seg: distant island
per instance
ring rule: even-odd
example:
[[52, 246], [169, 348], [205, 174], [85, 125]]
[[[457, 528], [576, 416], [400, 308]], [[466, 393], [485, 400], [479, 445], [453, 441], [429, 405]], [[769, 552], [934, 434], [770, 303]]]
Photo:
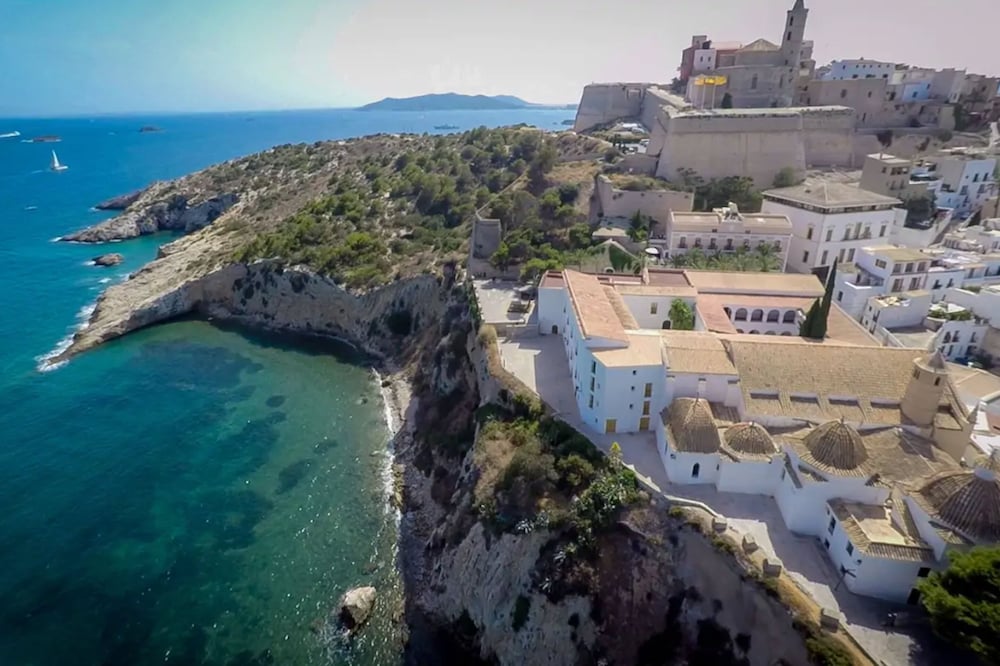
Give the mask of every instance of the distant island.
[[455, 93], [442, 93], [440, 94], [430, 94], [404, 98], [387, 98], [359, 107], [360, 111], [424, 111], [487, 110], [542, 109], [571, 109], [576, 107], [572, 104], [560, 105], [547, 105], [530, 103], [516, 96], [504, 95], [470, 95]]

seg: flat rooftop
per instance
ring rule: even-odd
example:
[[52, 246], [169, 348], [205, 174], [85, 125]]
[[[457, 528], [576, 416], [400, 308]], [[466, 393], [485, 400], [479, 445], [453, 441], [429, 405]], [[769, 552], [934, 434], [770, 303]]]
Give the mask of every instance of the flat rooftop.
[[869, 246], [864, 249], [882, 258], [886, 258], [896, 262], [924, 261], [932, 258], [917, 248], [902, 247], [889, 245], [881, 246]]
[[778, 293], [782, 295], [795, 295], [817, 297], [822, 295], [824, 291], [823, 285], [814, 274], [797, 274], [770, 272], [765, 273], [755, 272], [729, 272], [698, 270], [685, 270], [685, 275], [689, 283], [702, 293], [744, 293], [765, 295]]
[[808, 181], [796, 186], [766, 190], [762, 193], [765, 198], [781, 202], [788, 202], [829, 209], [863, 206], [894, 206], [902, 203], [899, 199], [864, 190], [855, 185], [829, 181]]

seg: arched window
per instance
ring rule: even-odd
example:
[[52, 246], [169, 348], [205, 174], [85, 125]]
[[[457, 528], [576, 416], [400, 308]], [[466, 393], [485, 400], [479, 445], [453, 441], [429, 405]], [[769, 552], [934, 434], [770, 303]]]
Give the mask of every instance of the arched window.
[[767, 315], [767, 322], [776, 323], [779, 321], [780, 316], [780, 312], [777, 310], [770, 310]]
[[758, 81], [758, 76], [759, 75], [755, 74], [752, 76], [750, 88], [751, 90], [755, 90], [757, 89]]
[[779, 334], [782, 336], [791, 336], [791, 333], [790, 333], [786, 331]]
[[751, 315], [751, 321], [759, 322], [763, 320], [764, 313], [762, 309], [754, 309]]
[[775, 335], [775, 332], [773, 331], [767, 331], [763, 334], [766, 335]]
[[661, 327], [662, 329], [667, 330], [671, 329], [671, 324], [670, 320], [664, 320]]
[[736, 329], [738, 334], [743, 334], [744, 332], [744, 330], [742, 329]]
[[758, 335], [760, 334], [759, 330], [754, 329], [749, 332], [749, 334], [754, 335]]
[[747, 310], [743, 308], [736, 309], [736, 311], [734, 319], [737, 321], [747, 321]]
[[700, 473], [700, 463], [695, 463], [692, 468], [692, 478], [698, 478]]
[[558, 326], [556, 325], [552, 325], [551, 331], [553, 335], [559, 334], [558, 333]]
[[792, 310], [787, 310], [782, 319], [783, 323], [794, 323], [796, 316], [796, 311]]

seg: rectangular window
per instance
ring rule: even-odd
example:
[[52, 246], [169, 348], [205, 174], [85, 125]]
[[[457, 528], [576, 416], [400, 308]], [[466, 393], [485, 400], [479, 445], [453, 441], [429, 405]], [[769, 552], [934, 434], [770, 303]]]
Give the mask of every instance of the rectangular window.
[[836, 521], [835, 517], [831, 517], [828, 528], [828, 532], [829, 534], [833, 534], [836, 525]]
[[825, 250], [822, 252], [820, 264], [822, 265], [826, 265], [828, 257], [828, 251]]
[[875, 261], [875, 265], [880, 268], [886, 268], [887, 264], [884, 260], [878, 259]]
[[657, 314], [658, 307], [658, 303], [654, 302], [650, 304], [650, 314]]
[[855, 255], [855, 249], [851, 248], [848, 253], [847, 257], [847, 261], [852, 263]]
[[848, 555], [852, 555], [854, 551], [853, 543], [852, 545], [849, 541], [846, 548], [846, 549]]
[[813, 236], [813, 231], [814, 231], [812, 226], [810, 226], [807, 230], [806, 238], [807, 240], [811, 240]]
[[593, 408], [594, 404], [594, 397], [592, 393], [589, 397], [588, 406], [589, 408]]
[[606, 433], [616, 433], [616, 419], [606, 419]]
[[883, 224], [880, 229], [879, 237], [884, 237], [886, 233], [887, 225]]
[[592, 374], [596, 373], [596, 361], [592, 361], [591, 366], [591, 372]]
[[843, 294], [842, 291], [838, 291], [837, 300], [839, 303], [840, 301], [841, 303]]
[[595, 387], [595, 377], [591, 377], [590, 382], [590, 391], [593, 391]]
[[650, 402], [646, 400], [643, 404], [642, 416], [646, 416], [650, 415]]
[[645, 384], [644, 393], [644, 397], [651, 397], [652, 393], [652, 383], [647, 383]]
[[827, 230], [826, 237], [826, 241], [829, 242], [832, 240], [833, 231], [832, 227]]
[[803, 254], [802, 263], [807, 263], [809, 259], [809, 253], [810, 252], [806, 251]]

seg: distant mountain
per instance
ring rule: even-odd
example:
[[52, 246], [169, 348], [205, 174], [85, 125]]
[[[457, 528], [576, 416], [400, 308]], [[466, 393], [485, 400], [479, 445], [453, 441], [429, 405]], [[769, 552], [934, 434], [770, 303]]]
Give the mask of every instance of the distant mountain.
[[504, 110], [534, 108], [543, 108], [566, 109], [574, 108], [574, 105], [546, 105], [529, 103], [515, 96], [505, 95], [488, 96], [484, 95], [469, 95], [454, 93], [444, 93], [440, 94], [430, 94], [404, 98], [385, 98], [358, 108], [363, 111], [433, 111], [456, 110]]

